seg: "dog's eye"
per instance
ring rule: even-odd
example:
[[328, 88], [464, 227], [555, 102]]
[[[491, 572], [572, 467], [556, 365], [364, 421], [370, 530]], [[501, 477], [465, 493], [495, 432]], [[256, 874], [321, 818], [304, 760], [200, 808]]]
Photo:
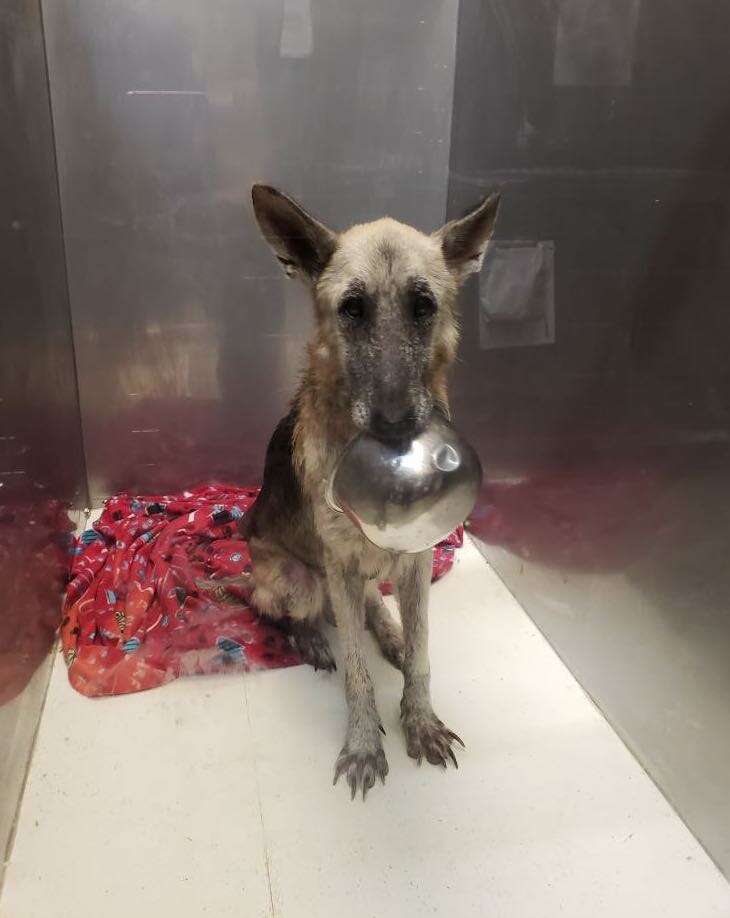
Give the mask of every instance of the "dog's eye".
[[343, 299], [339, 308], [339, 314], [351, 320], [362, 320], [365, 315], [366, 305], [363, 297], [356, 294], [350, 294]]
[[432, 297], [425, 293], [418, 293], [414, 295], [412, 302], [412, 309], [414, 318], [418, 320], [424, 320], [433, 316], [436, 310], [436, 304]]

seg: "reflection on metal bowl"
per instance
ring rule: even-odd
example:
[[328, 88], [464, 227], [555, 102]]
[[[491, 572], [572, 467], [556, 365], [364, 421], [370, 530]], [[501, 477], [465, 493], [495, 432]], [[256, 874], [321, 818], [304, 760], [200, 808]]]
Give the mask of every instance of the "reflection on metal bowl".
[[482, 480], [481, 464], [475, 450], [440, 415], [434, 415], [426, 428], [410, 440], [389, 442], [363, 434], [351, 441], [337, 464], [327, 485], [326, 499], [332, 509], [346, 513], [375, 545], [390, 551], [417, 552], [431, 547], [444, 538], [468, 516], [474, 506]]

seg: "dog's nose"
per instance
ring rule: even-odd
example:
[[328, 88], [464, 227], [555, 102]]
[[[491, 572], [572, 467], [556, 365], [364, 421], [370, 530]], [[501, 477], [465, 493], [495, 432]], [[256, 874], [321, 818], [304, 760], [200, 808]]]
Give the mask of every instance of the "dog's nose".
[[371, 418], [371, 431], [377, 437], [388, 440], [405, 438], [414, 433], [416, 428], [416, 419], [412, 407], [396, 409], [392, 408], [374, 411]]

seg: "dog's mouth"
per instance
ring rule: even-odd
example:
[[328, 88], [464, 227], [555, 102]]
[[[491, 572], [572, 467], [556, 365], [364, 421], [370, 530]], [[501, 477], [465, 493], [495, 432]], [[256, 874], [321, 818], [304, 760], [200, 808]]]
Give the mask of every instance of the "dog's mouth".
[[419, 422], [414, 413], [409, 413], [398, 419], [392, 421], [377, 413], [372, 416], [368, 428], [368, 432], [375, 437], [386, 442], [398, 442], [411, 439], [416, 436], [423, 425]]

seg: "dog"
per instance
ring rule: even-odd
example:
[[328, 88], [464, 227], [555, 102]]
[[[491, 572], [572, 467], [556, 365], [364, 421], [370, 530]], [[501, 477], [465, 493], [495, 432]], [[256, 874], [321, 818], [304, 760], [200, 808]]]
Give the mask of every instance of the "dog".
[[[448, 759], [458, 767], [452, 745], [464, 742], [435, 715], [431, 702], [427, 611], [433, 552], [390, 553], [371, 544], [347, 516], [332, 510], [325, 500], [325, 488], [336, 461], [351, 438], [364, 430], [384, 440], [410, 437], [425, 425], [434, 410], [448, 417], [447, 372], [456, 355], [459, 334], [456, 312], [457, 290], [466, 277], [479, 269], [498, 214], [500, 194], [491, 195], [463, 218], [452, 220], [431, 236], [387, 217], [335, 233], [305, 211], [296, 201], [271, 186], [256, 184], [252, 190], [254, 212], [261, 233], [288, 276], [306, 283], [314, 306], [315, 327], [304, 374], [287, 416], [279, 423], [268, 446], [261, 494], [241, 527], [252, 557], [252, 603], [262, 614], [285, 625], [303, 659], [316, 669], [335, 670], [335, 661], [321, 625], [326, 620], [335, 621], [344, 652], [344, 676], [348, 718], [344, 744], [335, 762], [334, 783], [344, 774], [353, 799], [360, 789], [364, 798], [379, 777], [384, 784], [388, 766], [381, 738], [383, 732], [363, 649], [363, 627], [370, 628], [386, 658], [404, 674], [401, 717], [409, 756], [445, 767]], [[402, 625], [397, 624], [384, 605], [377, 584], [384, 579], [394, 584]]]

